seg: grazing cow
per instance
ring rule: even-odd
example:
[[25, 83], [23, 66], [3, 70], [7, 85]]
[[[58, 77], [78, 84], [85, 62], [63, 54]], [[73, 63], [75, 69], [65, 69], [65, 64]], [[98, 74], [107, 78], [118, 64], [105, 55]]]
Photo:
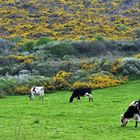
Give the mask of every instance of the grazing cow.
[[35, 95], [39, 95], [40, 99], [43, 99], [44, 95], [44, 87], [33, 86], [30, 91], [30, 96], [29, 94], [30, 99], [33, 99]]
[[132, 117], [135, 121], [135, 127], [137, 127], [138, 123], [140, 120], [140, 100], [136, 101], [133, 101], [129, 106], [125, 113], [122, 115], [121, 116], [121, 126], [125, 126]]
[[76, 100], [80, 100], [80, 96], [88, 96], [89, 98], [89, 102], [92, 101], [93, 103], [93, 98], [91, 92], [91, 88], [76, 88], [78, 89], [74, 89], [69, 101], [71, 103], [75, 97], [76, 98], [78, 99]]

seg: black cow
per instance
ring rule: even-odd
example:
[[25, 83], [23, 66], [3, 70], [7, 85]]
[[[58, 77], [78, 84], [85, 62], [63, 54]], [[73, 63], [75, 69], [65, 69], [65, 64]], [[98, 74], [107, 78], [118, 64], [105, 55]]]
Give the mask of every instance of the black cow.
[[140, 122], [140, 100], [136, 101], [133, 101], [129, 106], [125, 113], [122, 115], [121, 116], [121, 126], [125, 126], [132, 117], [135, 121], [135, 127], [137, 127], [138, 123], [139, 120]]
[[80, 96], [88, 96], [89, 98], [89, 102], [94, 100], [93, 99], [91, 92], [93, 90], [90, 88], [76, 88], [78, 89], [74, 89], [71, 97], [70, 98], [69, 102], [71, 103], [75, 97], [76, 98], [78, 99], [76, 100], [80, 100]]

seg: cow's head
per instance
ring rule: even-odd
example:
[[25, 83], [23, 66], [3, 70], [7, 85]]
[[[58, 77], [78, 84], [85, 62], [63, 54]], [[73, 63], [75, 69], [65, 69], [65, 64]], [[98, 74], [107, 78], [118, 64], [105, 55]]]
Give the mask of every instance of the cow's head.
[[32, 99], [32, 97], [33, 96], [29, 95], [29, 98]]
[[30, 94], [28, 96], [30, 99], [31, 101], [34, 97], [34, 95]]
[[90, 100], [93, 101], [93, 97], [92, 94], [86, 93], [85, 92], [85, 96], [88, 96], [89, 98], [89, 102]]
[[73, 101], [74, 97], [72, 95], [69, 100], [69, 104], [70, 103]]
[[130, 118], [124, 118], [124, 115], [121, 115], [121, 119], [120, 117], [121, 121], [121, 126], [124, 126], [128, 123], [129, 119]]

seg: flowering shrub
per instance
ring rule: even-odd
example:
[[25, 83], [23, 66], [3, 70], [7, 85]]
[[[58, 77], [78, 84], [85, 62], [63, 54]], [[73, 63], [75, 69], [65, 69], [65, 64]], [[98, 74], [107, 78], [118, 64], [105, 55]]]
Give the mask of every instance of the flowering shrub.
[[54, 85], [56, 89], [62, 89], [70, 86], [69, 81], [68, 83], [68, 78], [73, 74], [70, 72], [60, 71], [53, 77], [54, 81]]
[[135, 57], [133, 58], [137, 58], [140, 59], [140, 53], [132, 56]]
[[31, 54], [27, 56], [25, 56], [21, 54], [17, 55], [10, 55], [7, 57], [15, 60], [20, 63], [25, 64], [31, 64], [35, 59], [36, 61], [36, 57], [35, 57]]
[[41, 82], [41, 85], [47, 90], [51, 90], [55, 89], [55, 88], [52, 81], [47, 81], [49, 82]]
[[25, 94], [29, 94], [30, 92], [30, 87], [28, 86], [17, 86], [13, 88], [12, 92], [16, 94], [24, 95]]
[[88, 82], [74, 82], [72, 86], [71, 85], [71, 89], [80, 88], [85, 88], [86, 87], [91, 88], [92, 86], [92, 84]]
[[117, 73], [121, 66], [121, 62], [117, 61], [116, 61], [112, 63], [111, 62], [110, 69], [111, 73]]
[[124, 77], [120, 79], [118, 79], [114, 77], [112, 77], [108, 75], [96, 75], [89, 77], [87, 80], [87, 82], [75, 82], [72, 86], [71, 88], [74, 89], [74, 88], [89, 87], [93, 89], [100, 88], [105, 88], [107, 87], [116, 86], [125, 82], [128, 80], [127, 77]]
[[88, 79], [90, 84], [92, 84], [92, 88], [104, 88], [114, 86], [116, 86], [120, 84], [125, 82], [127, 79], [127, 77], [121, 78], [123, 79], [118, 79], [114, 77], [112, 77], [109, 75], [95, 75], [89, 78]]
[[82, 62], [81, 67], [83, 70], [93, 69], [95, 66], [95, 64], [89, 63], [83, 63]]

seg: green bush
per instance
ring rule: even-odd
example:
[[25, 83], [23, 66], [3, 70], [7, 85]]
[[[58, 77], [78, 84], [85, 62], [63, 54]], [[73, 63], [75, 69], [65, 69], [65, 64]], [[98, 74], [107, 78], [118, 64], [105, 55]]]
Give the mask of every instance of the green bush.
[[57, 42], [59, 43], [54, 43], [52, 44], [50, 49], [50, 53], [57, 56], [57, 57], [61, 58], [66, 55], [72, 55], [74, 53], [74, 49], [73, 46], [66, 42]]
[[119, 30], [121, 31], [125, 31], [127, 28], [128, 27], [124, 24], [119, 24]]
[[136, 37], [136, 38], [140, 38], [140, 28], [134, 28], [134, 30], [133, 31]]
[[29, 52], [32, 51], [34, 46], [35, 46], [35, 42], [34, 41], [30, 41], [26, 43], [21, 47], [22, 52], [23, 51]]
[[100, 34], [98, 34], [94, 36], [95, 40], [98, 41], [104, 40], [104, 37]]
[[121, 73], [124, 75], [131, 77], [135, 77], [139, 78], [140, 76], [140, 59], [132, 58], [125, 58], [123, 64], [121, 68]]
[[36, 43], [37, 46], [41, 45], [46, 44], [49, 42], [53, 41], [53, 40], [47, 37], [41, 37], [41, 39], [40, 37]]

